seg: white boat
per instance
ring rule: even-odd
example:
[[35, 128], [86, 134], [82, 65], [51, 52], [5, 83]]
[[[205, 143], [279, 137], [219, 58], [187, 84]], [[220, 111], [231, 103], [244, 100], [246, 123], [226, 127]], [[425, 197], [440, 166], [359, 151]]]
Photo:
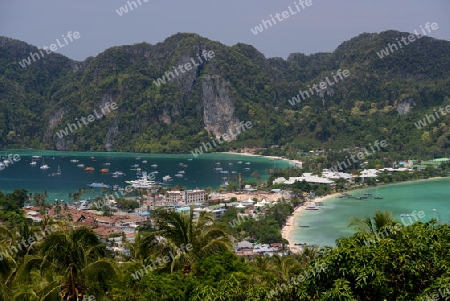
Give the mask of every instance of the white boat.
[[71, 159], [70, 162], [74, 163], [78, 163], [80, 161], [76, 159]]
[[238, 161], [237, 164], [242, 164], [242, 161]]
[[179, 178], [184, 177], [182, 176], [184, 175], [179, 173], [174, 176], [176, 177], [181, 177]]
[[42, 158], [42, 156], [32, 156], [32, 159], [38, 159]]
[[163, 177], [163, 180], [166, 181], [171, 181], [172, 179], [173, 178], [169, 175], [167, 175]]
[[178, 174], [184, 174], [186, 172], [183, 170], [179, 171], [178, 170]]
[[109, 166], [112, 164], [108, 162], [106, 162], [102, 164], [105, 166]]
[[308, 206], [304, 209], [307, 210], [318, 210], [320, 209], [315, 206]]
[[82, 168], [86, 165], [83, 164], [77, 164], [77, 167]]
[[89, 186], [93, 188], [109, 188], [110, 186], [106, 184], [105, 185], [102, 181], [102, 183], [97, 183], [96, 182], [86, 185]]
[[159, 166], [156, 164], [152, 164], [151, 167], [156, 168]]
[[131, 185], [134, 188], [142, 188], [146, 189], [147, 188], [154, 188], [158, 186], [158, 183], [155, 181], [148, 180], [148, 177], [146, 172], [143, 172], [143, 174], [141, 178], [137, 180], [127, 181], [125, 181], [126, 183]]
[[42, 166], [41, 164], [40, 169], [45, 170], [51, 168], [46, 164], [44, 162], [44, 158], [42, 161]]
[[248, 165], [251, 163], [249, 162], [244, 163], [247, 165]]
[[143, 160], [142, 163], [145, 164], [147, 163], [147, 160]]
[[116, 178], [121, 176], [125, 176], [125, 173], [124, 173], [120, 171], [117, 171], [111, 174], [111, 176]]
[[36, 161], [32, 161], [31, 163], [30, 161], [30, 165], [35, 166], [37, 165], [37, 162]]

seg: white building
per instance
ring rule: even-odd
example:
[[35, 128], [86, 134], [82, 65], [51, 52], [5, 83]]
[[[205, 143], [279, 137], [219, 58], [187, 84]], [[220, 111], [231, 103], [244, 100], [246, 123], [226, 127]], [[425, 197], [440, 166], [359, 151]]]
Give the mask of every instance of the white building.
[[207, 191], [196, 188], [195, 190], [177, 191], [168, 191], [167, 194], [166, 202], [171, 203], [176, 203], [183, 202], [187, 204], [196, 203], [201, 203], [205, 201], [206, 192]]
[[333, 185], [335, 181], [332, 181], [326, 178], [312, 175], [311, 173], [305, 173], [300, 177], [290, 177], [288, 181], [286, 179], [282, 177], [275, 179], [273, 183], [276, 184], [284, 184], [291, 185], [295, 182], [298, 181], [302, 181], [304, 180], [309, 183], [314, 184]]
[[365, 178], [377, 178], [378, 176], [379, 171], [375, 169], [365, 169], [360, 173], [360, 177], [364, 179]]
[[205, 201], [206, 192], [207, 191], [196, 188], [195, 190], [186, 190], [185, 193], [185, 197], [184, 201], [187, 203], [200, 203]]
[[347, 173], [339, 172], [334, 172], [329, 169], [323, 169], [322, 173], [322, 177], [330, 179], [336, 179], [343, 178], [347, 180], [347, 181], [351, 181], [352, 179], [352, 175]]

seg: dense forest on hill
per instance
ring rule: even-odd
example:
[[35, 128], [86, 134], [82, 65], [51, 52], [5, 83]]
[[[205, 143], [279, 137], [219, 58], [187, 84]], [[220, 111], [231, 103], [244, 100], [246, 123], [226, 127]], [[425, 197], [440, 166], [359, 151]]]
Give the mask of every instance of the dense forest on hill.
[[[370, 301], [395, 300], [450, 300], [450, 259], [450, 227], [432, 220], [426, 223], [412, 221], [403, 225], [393, 219], [390, 212], [376, 212], [374, 217], [356, 218], [348, 223], [358, 231], [351, 237], [338, 239], [335, 247], [306, 247], [303, 253], [280, 256], [237, 256], [234, 252], [234, 231], [224, 225], [237, 218], [236, 211], [231, 211], [219, 221], [215, 221], [203, 211], [196, 221], [192, 214], [160, 211], [154, 215], [154, 223], [140, 227], [134, 243], [126, 242], [129, 253], [112, 252], [93, 230], [73, 221], [65, 207], [59, 206], [60, 218], [56, 220], [46, 214], [38, 224], [26, 218], [21, 208], [28, 199], [27, 190], [16, 190], [10, 194], [0, 193], [0, 205], [2, 209], [0, 231], [0, 301], [77, 300], [117, 301], [172, 300], [243, 300], [321, 300], [366, 300]], [[277, 225], [290, 213], [289, 204], [281, 203], [264, 217]], [[255, 220], [252, 226], [245, 220], [239, 230], [242, 237], [271, 228], [267, 222], [262, 228]]]
[[[281, 146], [285, 155], [312, 148], [337, 149], [367, 145], [383, 138], [389, 142], [388, 153], [398, 157], [419, 158], [448, 155], [449, 117], [443, 116], [419, 129], [414, 124], [436, 109], [450, 105], [450, 42], [424, 37], [381, 59], [376, 53], [408, 34], [392, 30], [377, 34], [365, 33], [342, 43], [334, 52], [308, 55], [293, 53], [285, 60], [281, 58], [267, 58], [251, 45], [239, 44], [229, 47], [194, 34], [182, 33], [176, 34], [155, 45], [146, 44], [112, 47], [97, 56], [78, 62], [54, 53], [37, 60], [24, 68], [18, 63], [39, 49], [23, 42], [0, 36], [0, 147], [103, 151], [133, 151], [159, 153], [188, 153], [213, 138], [221, 137], [237, 123], [251, 121], [253, 125], [251, 129], [237, 135], [237, 140], [217, 146], [216, 151], [232, 148]], [[349, 71], [348, 77], [292, 106], [289, 101], [299, 93], [335, 74], [339, 69]], [[103, 107], [108, 102], [116, 102], [119, 108], [61, 138], [56, 134], [67, 126]], [[154, 81], [173, 71], [173, 67], [193, 61], [200, 63], [187, 72], [180, 72], [164, 84], [158, 85]], [[199, 59], [205, 51], [214, 51], [214, 57], [208, 61]]]

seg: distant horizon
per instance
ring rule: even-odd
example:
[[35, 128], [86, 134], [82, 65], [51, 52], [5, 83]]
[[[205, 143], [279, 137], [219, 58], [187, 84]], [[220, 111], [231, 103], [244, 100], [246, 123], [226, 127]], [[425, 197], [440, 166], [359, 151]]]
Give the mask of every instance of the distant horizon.
[[446, 14], [450, 9], [450, 1], [442, 0], [431, 0], [426, 3], [418, 0], [400, 0], [393, 2], [389, 0], [370, 1], [346, 0], [339, 1], [325, 0], [280, 0], [276, 2], [268, 0], [258, 0], [215, 2], [204, 0], [197, 0], [195, 4], [183, 1], [165, 2], [150, 0], [125, 0], [73, 1], [43, 0], [38, 1], [25, 0], [21, 1], [3, 1], [0, 5], [0, 35], [14, 38], [39, 47], [50, 44], [70, 31], [80, 33], [81, 39], [60, 49], [58, 53], [77, 61], [83, 61], [89, 57], [93, 57], [113, 46], [138, 44], [143, 42], [154, 45], [179, 32], [195, 33], [208, 39], [230, 46], [242, 43], [253, 46], [267, 58], [281, 57], [285, 59], [292, 53], [312, 54], [333, 52], [340, 44], [362, 33], [379, 33], [389, 30], [412, 33], [428, 22], [439, 24], [439, 30], [434, 31], [430, 36], [442, 40], [450, 41], [450, 20]]
[[[82, 60], [78, 60], [61, 53], [57, 51], [53, 53], [62, 55], [74, 61], [82, 62], [89, 58], [94, 58], [107, 50], [115, 47], [132, 46], [142, 44], [146, 44], [154, 46], [160, 43], [164, 43], [168, 38], [175, 36], [179, 34], [189, 34], [198, 35], [203, 38], [207, 39], [213, 42], [217, 42], [223, 45], [228, 47], [232, 47], [238, 44], [243, 44], [251, 46], [264, 55], [266, 59], [275, 58], [282, 58], [283, 60], [287, 60], [287, 57], [276, 56], [268, 57], [259, 49], [253, 45], [240, 42], [232, 45], [228, 45], [216, 40], [205, 37], [197, 33], [187, 32], [178, 32], [164, 38], [165, 39], [154, 44], [146, 41], [138, 42], [132, 44], [114, 45], [110, 46], [106, 48], [100, 52], [98, 54], [86, 57]], [[288, 55], [295, 54], [299, 53], [308, 56], [320, 53], [332, 53], [343, 43], [364, 34], [376, 34], [378, 35], [384, 32], [393, 31], [406, 34], [415, 34], [412, 32], [405, 32], [393, 29], [390, 29], [379, 32], [363, 32], [349, 39], [341, 41], [332, 51], [322, 51], [311, 53], [306, 53], [298, 51], [289, 53]], [[42, 48], [42, 46], [31, 44], [25, 41], [12, 37], [0, 35], [0, 37], [4, 37], [10, 39], [19, 41], [38, 48]], [[436, 40], [440, 40], [450, 42], [450, 40], [442, 39], [427, 35], [426, 37], [432, 38]]]

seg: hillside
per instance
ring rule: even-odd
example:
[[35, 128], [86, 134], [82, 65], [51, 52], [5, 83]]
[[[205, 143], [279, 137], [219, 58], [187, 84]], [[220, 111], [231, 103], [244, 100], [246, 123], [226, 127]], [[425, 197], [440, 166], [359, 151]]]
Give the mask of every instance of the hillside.
[[[246, 146], [268, 147], [275, 144], [283, 146], [287, 154], [316, 147], [333, 149], [367, 145], [377, 140], [389, 140], [389, 153], [399, 156], [438, 156], [447, 154], [450, 118], [444, 116], [420, 129], [416, 128], [415, 123], [442, 106], [450, 105], [450, 42], [424, 37], [382, 58], [376, 53], [409, 33], [387, 31], [379, 34], [365, 33], [341, 44], [334, 52], [311, 54], [293, 53], [285, 60], [278, 58], [267, 58], [251, 45], [239, 44], [229, 47], [194, 34], [179, 33], [155, 45], [146, 44], [112, 47], [95, 57], [91, 57], [82, 62], [76, 62], [58, 54], [49, 54], [24, 68], [18, 63], [39, 49], [20, 41], [0, 36], [0, 104], [3, 108], [0, 114], [0, 148], [33, 148], [67, 150], [114, 151], [133, 151], [159, 153], [178, 153], [189, 152], [214, 138], [219, 138], [234, 128], [235, 123], [252, 121], [253, 127], [237, 136], [237, 141], [219, 145], [215, 150]], [[289, 101], [299, 93], [335, 74], [339, 69], [348, 71], [349, 76], [341, 79], [293, 106]], [[74, 123], [105, 106], [107, 102], [117, 102], [117, 109], [102, 117], [62, 137], [58, 134], [70, 123]], [[191, 62], [193, 68], [176, 73], [172, 68]], [[165, 83], [156, 81], [173, 72], [173, 77]], [[205, 56], [209, 52], [215, 55], [207, 61]]]

